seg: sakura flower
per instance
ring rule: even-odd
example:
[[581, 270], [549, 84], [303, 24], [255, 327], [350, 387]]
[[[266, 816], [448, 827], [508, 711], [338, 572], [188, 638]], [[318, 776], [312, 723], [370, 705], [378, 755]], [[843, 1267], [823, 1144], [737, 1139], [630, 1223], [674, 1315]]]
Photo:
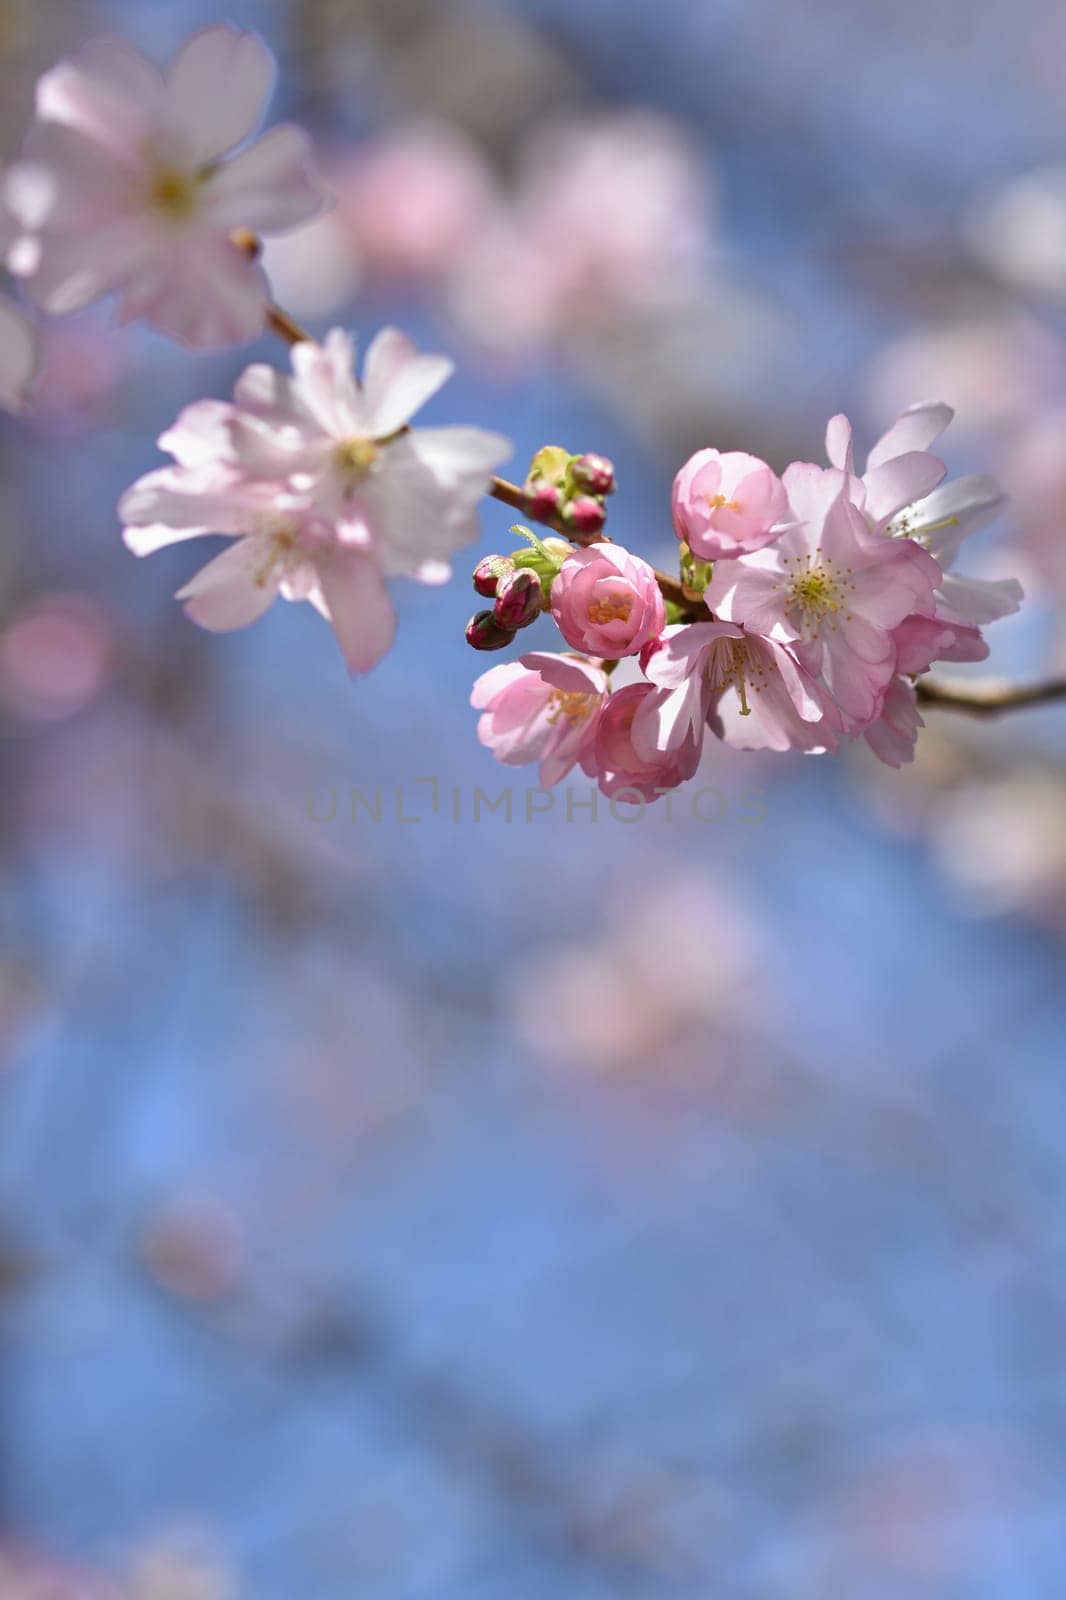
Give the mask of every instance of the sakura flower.
[[788, 516], [788, 502], [782, 482], [765, 462], [742, 452], [721, 453], [714, 449], [704, 449], [694, 454], [678, 473], [673, 486], [673, 518], [678, 538], [687, 542], [694, 554], [705, 561], [736, 557], [761, 548], [777, 536], [779, 526]]
[[534, 652], [491, 669], [475, 682], [470, 703], [483, 713], [478, 724], [478, 738], [500, 762], [514, 766], [540, 762], [539, 780], [546, 789], [558, 783], [578, 762], [591, 777], [597, 775], [594, 756], [597, 722], [610, 688], [606, 673], [594, 663], [569, 656]]
[[651, 683], [634, 683], [614, 692], [606, 702], [596, 724], [593, 758], [600, 789], [607, 797], [627, 799], [632, 803], [634, 794], [645, 801], [652, 801], [693, 776], [698, 767], [702, 750], [702, 726], [690, 729], [684, 738], [672, 745], [638, 750], [633, 737], [634, 722], [649, 699], [659, 693]]
[[638, 752], [651, 760], [656, 751], [679, 749], [701, 737], [705, 723], [734, 748], [783, 750], [794, 748], [816, 753], [836, 748], [839, 718], [813, 679], [787, 648], [775, 640], [750, 633], [738, 624], [716, 621], [667, 627], [658, 646], [645, 656], [645, 674], [659, 692], [642, 703], [635, 719], [633, 741]]
[[205, 400], [188, 408], [159, 442], [178, 464], [147, 474], [120, 501], [127, 545], [137, 556], [212, 532], [237, 540], [178, 592], [192, 620], [215, 632], [251, 624], [278, 598], [310, 601], [331, 622], [351, 672], [369, 671], [392, 642], [396, 618], [383, 579], [403, 575], [437, 583], [449, 576], [448, 555], [476, 535], [478, 499], [487, 486], [490, 468], [510, 452], [507, 440], [475, 428], [408, 429], [409, 416], [450, 375], [451, 364], [439, 357], [420, 356], [397, 330], [384, 330], [367, 353], [365, 384], [360, 389], [352, 372], [353, 347], [345, 335], [333, 332], [324, 348], [304, 343], [293, 350], [294, 379], [263, 365], [248, 368], [237, 384], [235, 404]]
[[565, 640], [576, 649], [609, 660], [637, 653], [661, 632], [665, 622], [665, 605], [652, 567], [615, 544], [599, 543], [574, 552], [564, 562], [551, 587], [552, 615]]
[[263, 326], [270, 291], [262, 268], [230, 240], [235, 228], [270, 234], [295, 229], [321, 212], [327, 196], [311, 168], [309, 141], [300, 129], [286, 124], [253, 141], [275, 79], [273, 57], [258, 36], [219, 24], [191, 37], [166, 75], [131, 45], [109, 36], [92, 41], [44, 75], [37, 85], [35, 119], [8, 183], [8, 200], [25, 234], [12, 253], [12, 270], [26, 279], [30, 294], [44, 311], [63, 315], [117, 292], [123, 321], [141, 318], [187, 345], [204, 348], [251, 340]]
[[[744, 625], [747, 631], [791, 644], [794, 657], [811, 676], [820, 679], [842, 716], [845, 732], [858, 732], [878, 715], [884, 694], [897, 666], [893, 631], [912, 612], [933, 613], [933, 590], [941, 573], [932, 557], [911, 540], [879, 537], [850, 497], [856, 482], [846, 471], [827, 471], [804, 464], [793, 464], [783, 478], [796, 524], [782, 534], [775, 545], [733, 561], [718, 563], [705, 599], [718, 616]], [[896, 497], [918, 479], [907, 463], [896, 476], [866, 483], [868, 513], [878, 522], [899, 510]]]
[[[1021, 585], [1014, 579], [991, 581], [965, 578], [950, 572], [963, 540], [992, 522], [1005, 503], [1005, 496], [994, 478], [980, 474], [942, 485], [943, 465], [927, 451], [953, 420], [953, 409], [941, 402], [915, 404], [904, 411], [870, 451], [860, 493], [852, 483], [851, 497], [866, 513], [876, 530], [914, 540], [933, 556], [944, 575], [935, 590], [937, 617], [973, 628], [1017, 611], [1022, 599]], [[842, 415], [832, 418], [827, 429], [827, 454], [833, 466], [853, 475], [854, 469], [851, 423]]]
[[341, 330], [333, 330], [322, 344], [306, 343], [292, 349], [292, 379], [266, 365], [251, 365], [237, 382], [228, 429], [230, 461], [243, 475], [287, 482], [311, 499], [320, 513], [335, 523], [348, 543], [371, 546], [385, 574], [442, 583], [450, 574], [449, 556], [478, 536], [478, 502], [486, 491], [492, 471], [511, 455], [511, 443], [502, 436], [473, 426], [410, 428], [411, 417], [445, 384], [455, 368], [444, 356], [419, 354], [410, 340], [396, 328], [385, 328], [367, 349], [361, 386], [354, 373], [354, 342]]

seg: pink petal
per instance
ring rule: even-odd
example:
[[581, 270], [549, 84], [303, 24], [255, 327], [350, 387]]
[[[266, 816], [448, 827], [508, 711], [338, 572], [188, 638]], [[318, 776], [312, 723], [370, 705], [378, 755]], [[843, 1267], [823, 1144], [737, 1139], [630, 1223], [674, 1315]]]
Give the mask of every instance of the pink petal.
[[334, 551], [315, 560], [322, 594], [330, 620], [350, 673], [354, 675], [368, 672], [392, 646], [396, 630], [395, 610], [376, 562], [363, 553]]
[[277, 569], [270, 565], [269, 541], [247, 537], [230, 546], [198, 572], [177, 594], [176, 598], [185, 602], [185, 610], [190, 619], [212, 632], [229, 632], [251, 624], [266, 612], [277, 597], [278, 581]]
[[209, 349], [249, 342], [263, 331], [269, 295], [267, 282], [260, 263], [249, 259], [226, 238], [194, 236], [167, 252], [161, 250], [157, 260], [141, 271], [129, 287], [121, 303], [120, 316], [124, 322], [142, 319], [192, 349]]
[[257, 35], [223, 24], [203, 28], [186, 43], [170, 71], [166, 87], [166, 115], [170, 126], [179, 131], [193, 161], [199, 165], [223, 155], [249, 137], [260, 124], [273, 89], [277, 69], [271, 52]]
[[164, 96], [163, 78], [156, 67], [136, 49], [120, 38], [102, 37], [90, 41], [72, 57], [59, 63], [39, 80], [36, 92], [36, 112], [41, 121], [55, 121], [78, 130], [83, 136], [107, 148], [124, 166], [133, 167], [139, 164], [138, 147], [156, 128]]

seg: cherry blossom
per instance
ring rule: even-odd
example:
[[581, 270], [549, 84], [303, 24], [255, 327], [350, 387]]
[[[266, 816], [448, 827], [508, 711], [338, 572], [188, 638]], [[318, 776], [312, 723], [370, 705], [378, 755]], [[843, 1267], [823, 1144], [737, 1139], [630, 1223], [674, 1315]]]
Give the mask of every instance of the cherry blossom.
[[10, 260], [40, 308], [55, 315], [77, 311], [114, 292], [124, 321], [141, 319], [193, 348], [249, 341], [262, 330], [270, 292], [263, 268], [230, 239], [234, 229], [277, 234], [299, 227], [323, 211], [328, 195], [312, 169], [309, 139], [300, 128], [284, 124], [255, 140], [274, 83], [275, 63], [265, 44], [254, 34], [218, 24], [190, 37], [166, 75], [131, 45], [117, 38], [99, 37], [43, 75], [36, 88], [35, 115], [19, 163], [8, 176], [7, 200], [23, 231]]
[[661, 632], [665, 621], [665, 606], [652, 567], [615, 544], [597, 543], [568, 556], [552, 585], [552, 615], [565, 640], [575, 648], [605, 658], [618, 658], [637, 653]]
[[242, 627], [262, 616], [276, 598], [311, 601], [331, 622], [351, 671], [366, 672], [391, 645], [396, 621], [384, 578], [403, 576], [434, 583], [448, 579], [450, 554], [477, 536], [477, 507], [493, 466], [511, 453], [508, 440], [473, 427], [410, 428], [409, 419], [452, 373], [444, 357], [421, 355], [396, 329], [384, 329], [369, 345], [362, 386], [353, 375], [354, 345], [336, 329], [322, 346], [301, 343], [292, 350], [293, 377], [265, 365], [251, 366], [238, 381], [233, 404], [206, 400], [187, 408], [159, 442], [177, 464], [150, 473], [133, 485], [120, 502], [127, 546], [138, 556], [208, 532], [228, 535], [236, 540], [178, 593], [193, 621], [215, 632]]
[[571, 656], [534, 652], [490, 669], [475, 682], [470, 703], [483, 713], [478, 724], [478, 739], [505, 765], [523, 765], [538, 762], [540, 782], [546, 789], [556, 785], [577, 763], [590, 776], [598, 776], [595, 754], [598, 719], [609, 691], [609, 678], [598, 664]]
[[789, 510], [783, 484], [764, 461], [742, 452], [721, 453], [714, 449], [705, 449], [692, 456], [676, 477], [673, 489], [674, 526], [679, 538], [686, 541], [695, 555], [706, 560], [736, 557], [763, 547], [777, 536]]

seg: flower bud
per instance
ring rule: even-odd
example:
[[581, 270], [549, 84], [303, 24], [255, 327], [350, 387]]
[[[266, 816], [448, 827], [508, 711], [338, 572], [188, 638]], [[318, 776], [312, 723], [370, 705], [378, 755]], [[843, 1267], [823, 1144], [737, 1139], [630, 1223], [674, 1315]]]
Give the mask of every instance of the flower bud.
[[521, 568], [503, 578], [498, 587], [496, 603], [492, 615], [499, 628], [513, 631], [529, 625], [539, 614], [542, 608], [542, 596], [541, 581], [536, 572], [528, 568]]
[[577, 488], [595, 496], [605, 496], [614, 492], [616, 483], [613, 463], [606, 457], [590, 453], [586, 453], [574, 458], [570, 466], [571, 481]]
[[545, 446], [533, 457], [526, 482], [531, 485], [544, 482], [562, 485], [571, 461], [571, 453], [563, 446]]
[[474, 588], [480, 595], [491, 598], [495, 597], [500, 580], [515, 570], [513, 558], [498, 554], [486, 556], [479, 562], [472, 575]]
[[558, 485], [550, 482], [527, 479], [524, 489], [530, 515], [542, 519], [548, 519], [558, 512], [562, 502], [562, 493]]
[[581, 533], [599, 533], [606, 523], [606, 510], [600, 501], [588, 495], [582, 495], [569, 502], [564, 511], [564, 518], [568, 524]]
[[468, 623], [465, 636], [469, 646], [481, 651], [492, 651], [504, 648], [511, 643], [515, 636], [513, 630], [499, 626], [491, 610], [484, 610], [475, 614]]

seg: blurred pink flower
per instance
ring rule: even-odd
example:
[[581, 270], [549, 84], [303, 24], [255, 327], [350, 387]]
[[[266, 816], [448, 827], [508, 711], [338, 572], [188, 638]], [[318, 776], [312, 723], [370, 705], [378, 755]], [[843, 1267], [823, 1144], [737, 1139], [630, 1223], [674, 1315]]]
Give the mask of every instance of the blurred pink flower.
[[106, 682], [113, 655], [112, 631], [106, 615], [89, 596], [72, 593], [55, 593], [38, 597], [17, 614], [0, 633], [0, 703], [26, 720], [48, 722], [70, 717], [87, 705]]
[[293, 378], [265, 365], [250, 366], [237, 382], [234, 404], [204, 401], [189, 407], [159, 442], [179, 464], [148, 474], [129, 489], [120, 504], [127, 546], [138, 556], [211, 531], [237, 539], [178, 593], [192, 619], [213, 632], [243, 627], [261, 616], [277, 597], [310, 601], [331, 622], [351, 672], [367, 672], [391, 646], [396, 622], [384, 579], [400, 575], [435, 584], [450, 577], [449, 556], [477, 536], [478, 504], [493, 468], [511, 452], [508, 440], [475, 427], [409, 428], [409, 419], [447, 380], [453, 369], [446, 357], [421, 355], [399, 330], [385, 329], [370, 343], [361, 387], [354, 374], [354, 343], [335, 329], [322, 346], [307, 342], [292, 349]]
[[500, 762], [514, 766], [540, 762], [540, 782], [546, 789], [557, 784], [578, 762], [589, 776], [597, 775], [594, 754], [597, 722], [610, 685], [606, 674], [594, 663], [563, 655], [534, 652], [489, 670], [475, 682], [470, 703], [482, 713], [478, 726], [478, 738]]
[[527, 148], [512, 208], [472, 236], [457, 268], [452, 292], [459, 316], [485, 342], [507, 348], [521, 348], [610, 328], [621, 318], [676, 302], [698, 279], [705, 267], [710, 229], [708, 180], [675, 124], [651, 113], [634, 112], [591, 119], [564, 120], [542, 128]]
[[36, 329], [19, 307], [5, 296], [0, 295], [0, 407], [13, 412], [20, 412], [25, 410], [39, 362], [39, 342]]
[[259, 37], [224, 24], [205, 29], [189, 39], [166, 76], [132, 46], [116, 38], [99, 38], [45, 74], [36, 87], [36, 117], [25, 142], [22, 162], [8, 175], [7, 199], [24, 232], [10, 258], [40, 308], [55, 315], [76, 311], [111, 293], [120, 293], [122, 320], [142, 319], [194, 348], [247, 341], [261, 332], [269, 296], [264, 270], [230, 240], [232, 229], [244, 228], [267, 234], [295, 228], [321, 212], [328, 197], [312, 170], [309, 140], [302, 130], [287, 124], [250, 143], [273, 87], [274, 59]]
[[551, 588], [551, 607], [554, 620], [567, 643], [574, 648], [607, 660], [635, 654], [660, 634], [665, 622], [664, 602], [652, 566], [615, 544], [598, 543], [574, 552], [564, 562]]
[[366, 144], [330, 174], [337, 197], [337, 217], [366, 272], [385, 277], [437, 278], [452, 266], [471, 238], [483, 232], [497, 204], [492, 173], [475, 145], [455, 126], [429, 120], [415, 121]]
[[101, 424], [129, 366], [123, 341], [97, 317], [53, 324], [43, 329], [41, 367], [31, 395], [33, 423], [61, 433], [75, 432]]
[[704, 560], [730, 559], [761, 548], [775, 538], [788, 512], [787, 496], [779, 478], [765, 462], [743, 452], [722, 453], [712, 448], [695, 453], [678, 473], [673, 486], [673, 519], [678, 538], [687, 542], [695, 555]]

